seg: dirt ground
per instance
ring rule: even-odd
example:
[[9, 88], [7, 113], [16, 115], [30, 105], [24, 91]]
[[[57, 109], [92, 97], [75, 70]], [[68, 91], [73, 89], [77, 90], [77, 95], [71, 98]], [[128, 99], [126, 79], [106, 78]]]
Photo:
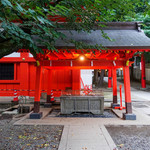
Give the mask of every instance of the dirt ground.
[[150, 126], [106, 126], [107, 129], [112, 138], [117, 146], [118, 149], [121, 150], [150, 150]]
[[15, 120], [13, 120], [9, 118], [5, 119], [1, 117], [0, 120], [0, 150], [36, 150], [40, 149], [41, 150], [57, 150], [59, 146], [59, 144], [61, 137], [63, 129], [63, 126], [54, 125], [36, 126], [14, 126], [13, 124]]

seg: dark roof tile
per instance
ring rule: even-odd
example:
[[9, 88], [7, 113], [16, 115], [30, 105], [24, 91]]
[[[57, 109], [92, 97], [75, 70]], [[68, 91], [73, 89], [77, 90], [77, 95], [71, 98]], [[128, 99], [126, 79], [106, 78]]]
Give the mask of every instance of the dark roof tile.
[[[69, 30], [61, 30], [59, 31], [66, 35], [67, 39], [67, 40], [72, 39], [77, 41], [81, 41], [87, 44], [88, 45], [94, 45], [98, 44], [99, 45], [101, 44], [106, 47], [111, 48], [119, 48], [123, 47], [132, 48], [134, 49], [138, 47], [139, 49], [143, 48], [150, 49], [150, 38], [147, 37], [144, 33], [145, 32], [139, 32], [139, 31], [134, 29], [132, 30], [116, 30], [112, 29], [114, 30], [102, 30], [114, 41], [109, 41], [109, 40], [102, 37], [102, 35], [101, 30], [99, 30], [91, 31], [90, 35], [89, 33], [82, 32], [78, 33], [77, 31], [71, 30], [71, 34]], [[71, 43], [66, 43], [62, 40], [57, 40], [56, 42], [56, 46], [59, 47], [63, 48], [64, 47], [73, 47], [75, 46]]]

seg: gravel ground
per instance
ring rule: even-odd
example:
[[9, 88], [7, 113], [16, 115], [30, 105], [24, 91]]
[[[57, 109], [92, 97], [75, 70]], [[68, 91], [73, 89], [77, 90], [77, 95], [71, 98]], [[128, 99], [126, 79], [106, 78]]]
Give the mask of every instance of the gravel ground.
[[10, 119], [11, 118], [3, 119], [1, 116], [0, 121], [0, 150], [42, 150], [57, 150], [58, 148], [62, 133], [63, 129], [63, 126], [53, 125], [30, 126], [13, 126], [14, 120]]
[[107, 129], [112, 138], [117, 146], [118, 149], [121, 150], [150, 150], [150, 126], [106, 126]]
[[77, 113], [67, 114], [69, 115], [65, 114], [67, 115], [61, 114], [60, 115], [60, 110], [54, 110], [50, 113], [51, 114], [47, 116], [50, 117], [69, 117], [67, 118], [74, 117], [81, 117], [85, 118], [83, 117], [87, 118], [85, 117], [90, 118], [117, 118], [117, 117], [110, 109], [106, 109], [105, 108], [104, 113], [103, 115], [95, 115], [91, 113]]

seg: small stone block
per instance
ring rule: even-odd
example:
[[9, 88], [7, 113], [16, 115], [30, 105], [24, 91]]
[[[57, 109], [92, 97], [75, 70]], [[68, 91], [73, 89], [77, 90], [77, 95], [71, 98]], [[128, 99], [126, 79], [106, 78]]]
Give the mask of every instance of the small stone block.
[[106, 89], [112, 90], [112, 87], [107, 87]]
[[30, 111], [30, 107], [28, 106], [21, 106], [19, 107], [18, 108], [18, 113], [29, 113]]
[[30, 111], [30, 107], [28, 106], [24, 106], [23, 109], [23, 113], [29, 113]]
[[144, 91], [148, 90], [148, 88], [140, 88], [140, 90]]
[[129, 114], [123, 113], [123, 119], [126, 120], [136, 120], [136, 115], [134, 114]]
[[14, 106], [19, 104], [19, 101], [11, 101], [11, 105]]
[[120, 104], [115, 103], [111, 103], [111, 107], [113, 108], [118, 107], [120, 107]]
[[31, 113], [30, 115], [30, 119], [40, 119], [42, 117], [43, 113], [41, 112], [37, 113]]
[[13, 118], [13, 114], [2, 114], [1, 117], [1, 119], [12, 119]]
[[50, 103], [45, 103], [44, 106], [44, 108], [49, 108], [53, 105]]

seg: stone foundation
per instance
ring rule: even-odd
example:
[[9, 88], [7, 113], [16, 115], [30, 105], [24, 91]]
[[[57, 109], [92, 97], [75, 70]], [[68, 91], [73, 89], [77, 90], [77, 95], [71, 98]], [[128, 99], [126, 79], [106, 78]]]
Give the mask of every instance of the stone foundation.
[[94, 114], [103, 114], [104, 110], [104, 97], [102, 96], [62, 96], [60, 97], [61, 107], [61, 114], [69, 114], [77, 112], [90, 112]]
[[126, 120], [136, 120], [136, 115], [135, 114], [131, 114], [123, 113], [123, 119]]
[[43, 114], [44, 113], [41, 112], [37, 113], [31, 113], [30, 115], [30, 119], [41, 119], [41, 118]]

